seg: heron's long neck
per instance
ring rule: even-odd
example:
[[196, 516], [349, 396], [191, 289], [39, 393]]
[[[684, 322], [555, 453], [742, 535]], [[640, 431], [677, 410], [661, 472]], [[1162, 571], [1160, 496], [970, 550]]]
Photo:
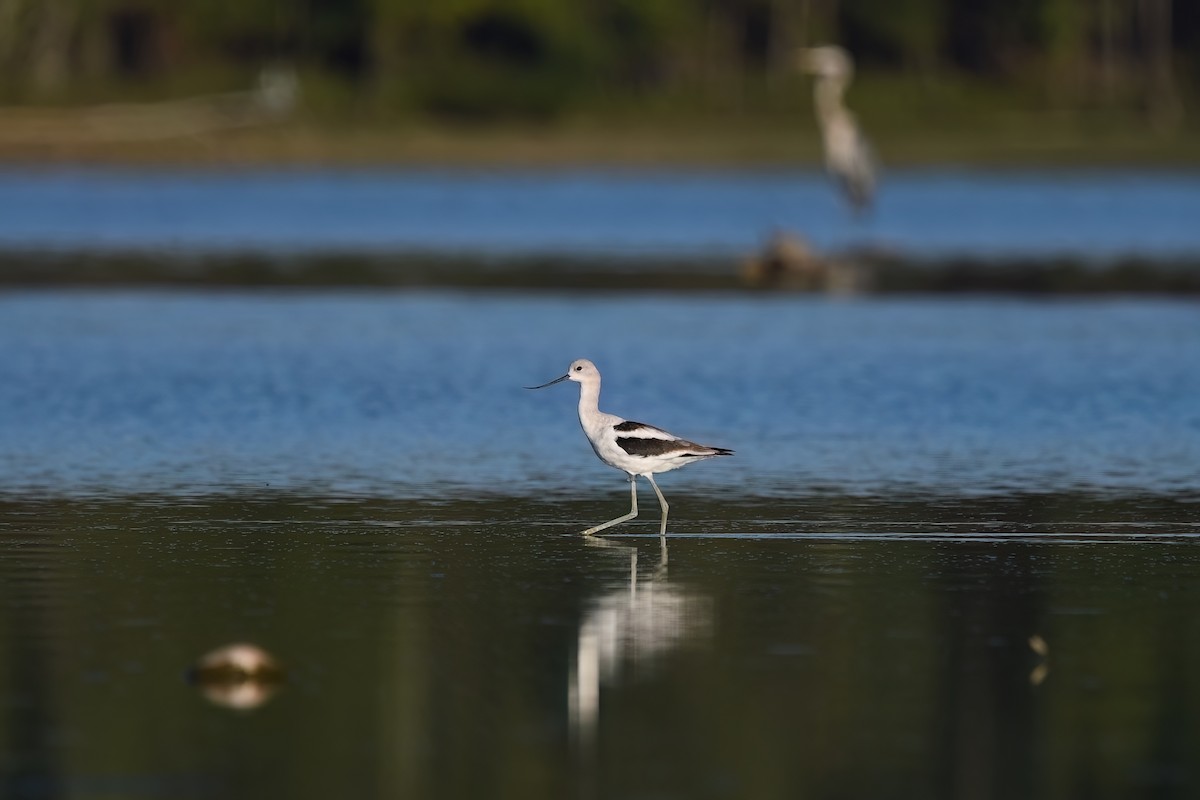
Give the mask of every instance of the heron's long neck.
[[840, 76], [835, 77], [825, 77], [815, 83], [814, 88], [814, 100], [819, 120], [823, 126], [828, 126], [847, 114], [843, 101], [843, 96], [848, 84], [847, 78]]
[[593, 418], [599, 413], [598, 404], [600, 389], [600, 380], [593, 383], [581, 383], [578, 411], [581, 424], [587, 427], [586, 420]]

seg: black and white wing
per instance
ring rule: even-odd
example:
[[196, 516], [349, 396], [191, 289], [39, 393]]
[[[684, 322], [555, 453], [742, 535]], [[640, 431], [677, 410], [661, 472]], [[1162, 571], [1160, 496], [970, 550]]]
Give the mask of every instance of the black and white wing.
[[679, 458], [695, 459], [732, 454], [732, 450], [702, 445], [683, 439], [654, 426], [632, 421], [625, 421], [612, 426], [616, 433], [616, 445], [628, 455], [636, 457]]

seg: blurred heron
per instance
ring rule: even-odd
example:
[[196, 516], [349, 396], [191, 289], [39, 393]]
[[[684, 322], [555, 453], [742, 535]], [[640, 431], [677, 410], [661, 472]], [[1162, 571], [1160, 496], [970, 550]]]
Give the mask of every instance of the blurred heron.
[[839, 184], [857, 214], [869, 209], [872, 203], [875, 180], [873, 160], [869, 145], [860, 130], [853, 114], [844, 104], [843, 96], [853, 77], [853, 62], [848, 53], [839, 46], [826, 45], [800, 50], [799, 65], [802, 70], [815, 76], [814, 95], [815, 108], [821, 131], [827, 169]]

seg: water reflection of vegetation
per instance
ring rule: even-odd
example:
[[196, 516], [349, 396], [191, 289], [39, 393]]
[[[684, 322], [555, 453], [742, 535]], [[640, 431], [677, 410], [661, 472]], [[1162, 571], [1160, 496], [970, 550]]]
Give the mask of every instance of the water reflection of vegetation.
[[[515, 498], [419, 502], [278, 495], [241, 497], [9, 500], [0, 505], [0, 658], [6, 714], [0, 718], [9, 785], [66, 785], [95, 776], [190, 776], [222, 786], [222, 796], [324, 797], [351, 794], [556, 797], [575, 795], [581, 776], [571, 758], [565, 684], [586, 615], [629, 579], [629, 564], [572, 536], [574, 521], [604, 504]], [[704, 647], [659, 651], [654, 669], [610, 685], [595, 736], [600, 769], [593, 776], [596, 796], [774, 797], [819, 794], [932, 796], [1119, 797], [1151, 792], [1184, 796], [1197, 747], [1195, 676], [1200, 673], [1200, 556], [1169, 536], [1196, 535], [1196, 497], [1056, 495], [984, 498], [690, 498], [688, 515], [721, 538], [670, 538], [672, 587], [705, 598], [712, 611]], [[236, 637], [261, 642], [291, 665], [289, 690], [251, 716], [216, 714], [178, 679], [184, 667], [210, 643]], [[1034, 633], [1053, 647], [1054, 670], [1041, 686], [1030, 688]], [[1163, 540], [1075, 543], [1080, 532], [1110, 533], [1164, 533]], [[652, 521], [632, 544], [652, 563], [660, 546]], [[905, 541], [896, 531], [959, 532], [954, 540]], [[1008, 531], [1005, 537], [971, 537], [971, 531]], [[820, 533], [807, 541], [774, 534]], [[1040, 529], [1061, 537], [1025, 537]]]
[[[782, 497], [715, 492], [691, 495], [680, 493], [688, 513], [680, 513], [682, 532], [668, 539], [697, 534], [697, 520], [701, 520], [704, 534], [716, 536], [824, 534], [835, 539], [843, 535], [923, 532], [932, 538], [994, 534], [1015, 537], [1040, 531], [1085, 534], [1200, 534], [1200, 493], [1128, 493], [1062, 492], [965, 495], [850, 495], [821, 492]], [[269, 494], [174, 496], [133, 496], [111, 499], [0, 496], [0, 515], [34, 514], [62, 525], [94, 525], [106, 530], [135, 529], [139, 520], [169, 522], [195, 514], [193, 523], [204, 529], [213, 518], [268, 530], [275, 526], [336, 521], [338, 526], [362, 524], [383, 529], [452, 525], [527, 524], [564, 534], [577, 534], [578, 521], [607, 507], [605, 501], [555, 495], [549, 504], [544, 493], [531, 497], [497, 495], [440, 497], [435, 500], [391, 499], [367, 496], [327, 497], [281, 492]], [[631, 522], [627, 534], [657, 534], [658, 520]]]

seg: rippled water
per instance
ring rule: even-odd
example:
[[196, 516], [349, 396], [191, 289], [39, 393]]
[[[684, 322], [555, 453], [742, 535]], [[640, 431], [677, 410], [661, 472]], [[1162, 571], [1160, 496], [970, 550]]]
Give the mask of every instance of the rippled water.
[[407, 249], [488, 253], [688, 253], [737, 257], [755, 248], [776, 227], [799, 232], [823, 249], [869, 244], [920, 257], [952, 253], [976, 256], [1067, 254], [1083, 258], [1194, 256], [1200, 249], [1200, 174], [1193, 172], [1084, 171], [1066, 172], [895, 170], [885, 173], [877, 211], [867, 220], [852, 220], [825, 176], [817, 171], [637, 171], [241, 170], [237, 171], [39, 170], [0, 169], [0, 246], [32, 248], [181, 248], [191, 250], [265, 249], [286, 251]]
[[521, 388], [557, 377], [576, 356], [595, 359], [605, 377], [602, 408], [738, 451], [737, 458], [700, 464], [664, 477], [664, 486], [751, 496], [789, 496], [816, 492], [960, 494], [1076, 490], [1165, 493], [1195, 491], [1200, 452], [1200, 318], [1195, 303], [1164, 301], [1069, 302], [896, 300], [834, 301], [795, 297], [541, 296], [417, 293], [18, 293], [0, 298], [0, 493], [200, 493], [278, 489], [415, 497], [620, 492], [620, 475], [595, 461], [577, 426], [573, 384], [531, 393]]
[[[1195, 796], [1200, 783], [1200, 616], [1200, 369], [1200, 311], [1194, 303], [1162, 300], [1037, 301], [590, 294], [6, 291], [0, 297], [0, 797], [412, 797], [639, 798]], [[597, 462], [577, 426], [574, 385], [522, 390], [556, 376], [577, 356], [591, 356], [605, 374], [602, 407], [738, 451], [660, 478], [672, 506], [669, 540], [657, 539], [657, 504], [645, 492], [642, 518], [595, 542], [576, 533], [627, 508], [621, 475]], [[240, 640], [268, 649], [284, 666], [283, 686], [191, 686], [187, 669], [212, 647]]]

